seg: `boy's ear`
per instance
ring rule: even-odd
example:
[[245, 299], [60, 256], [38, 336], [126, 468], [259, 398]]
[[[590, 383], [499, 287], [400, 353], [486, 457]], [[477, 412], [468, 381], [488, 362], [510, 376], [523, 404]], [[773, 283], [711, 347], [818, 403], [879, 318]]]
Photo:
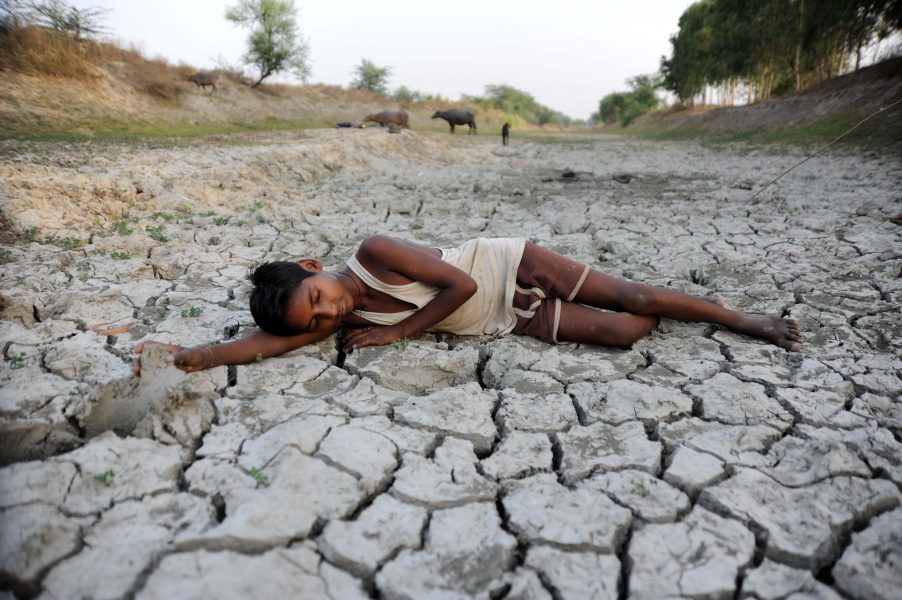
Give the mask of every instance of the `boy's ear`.
[[308, 259], [302, 259], [298, 261], [299, 265], [306, 270], [318, 272], [323, 270], [323, 264], [320, 260], [307, 258]]

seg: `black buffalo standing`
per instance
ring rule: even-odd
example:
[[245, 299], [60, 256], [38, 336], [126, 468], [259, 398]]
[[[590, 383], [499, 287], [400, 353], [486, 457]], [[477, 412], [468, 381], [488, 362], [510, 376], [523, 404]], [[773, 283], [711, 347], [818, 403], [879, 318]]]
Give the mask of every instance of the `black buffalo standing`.
[[443, 111], [436, 111], [431, 119], [441, 118], [447, 121], [450, 126], [450, 132], [454, 134], [456, 125], [469, 125], [468, 134], [477, 134], [477, 128], [474, 113], [468, 110], [452, 109]]

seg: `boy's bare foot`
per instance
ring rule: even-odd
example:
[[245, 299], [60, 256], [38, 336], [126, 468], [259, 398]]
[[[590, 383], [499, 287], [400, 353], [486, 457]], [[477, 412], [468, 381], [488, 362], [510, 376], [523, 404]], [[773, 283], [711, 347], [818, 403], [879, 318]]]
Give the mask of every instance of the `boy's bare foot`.
[[773, 315], [746, 314], [741, 325], [736, 328], [736, 332], [768, 341], [791, 352], [797, 352], [801, 350], [802, 335], [801, 328], [797, 320], [787, 319]]

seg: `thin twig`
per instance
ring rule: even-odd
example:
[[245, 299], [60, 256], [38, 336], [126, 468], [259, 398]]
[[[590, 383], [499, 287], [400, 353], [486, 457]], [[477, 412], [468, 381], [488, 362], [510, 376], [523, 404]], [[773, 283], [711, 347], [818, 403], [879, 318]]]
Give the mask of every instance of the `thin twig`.
[[901, 103], [902, 103], [902, 98], [889, 105], [880, 109], [872, 114], [866, 117], [849, 129], [833, 140], [785, 171], [769, 182], [756, 192], [747, 202], [751, 202], [766, 189], [787, 174], [799, 166], [803, 164], [847, 135], [864, 123], [873, 117]]

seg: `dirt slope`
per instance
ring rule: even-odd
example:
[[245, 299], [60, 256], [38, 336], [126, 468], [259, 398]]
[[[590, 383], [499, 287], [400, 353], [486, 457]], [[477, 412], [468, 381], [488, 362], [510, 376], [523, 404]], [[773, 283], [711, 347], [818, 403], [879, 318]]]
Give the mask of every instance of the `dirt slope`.
[[[810, 126], [820, 123], [855, 122], [882, 108], [902, 99], [902, 56], [878, 64], [815, 86], [801, 93], [760, 102], [747, 106], [675, 111], [645, 115], [637, 119], [630, 129], [640, 131], [685, 131], [703, 134], [723, 135], [766, 132]], [[888, 129], [897, 132], [896, 139], [902, 138], [902, 102], [868, 123], [868, 127]], [[887, 137], [894, 135], [887, 130]]]

